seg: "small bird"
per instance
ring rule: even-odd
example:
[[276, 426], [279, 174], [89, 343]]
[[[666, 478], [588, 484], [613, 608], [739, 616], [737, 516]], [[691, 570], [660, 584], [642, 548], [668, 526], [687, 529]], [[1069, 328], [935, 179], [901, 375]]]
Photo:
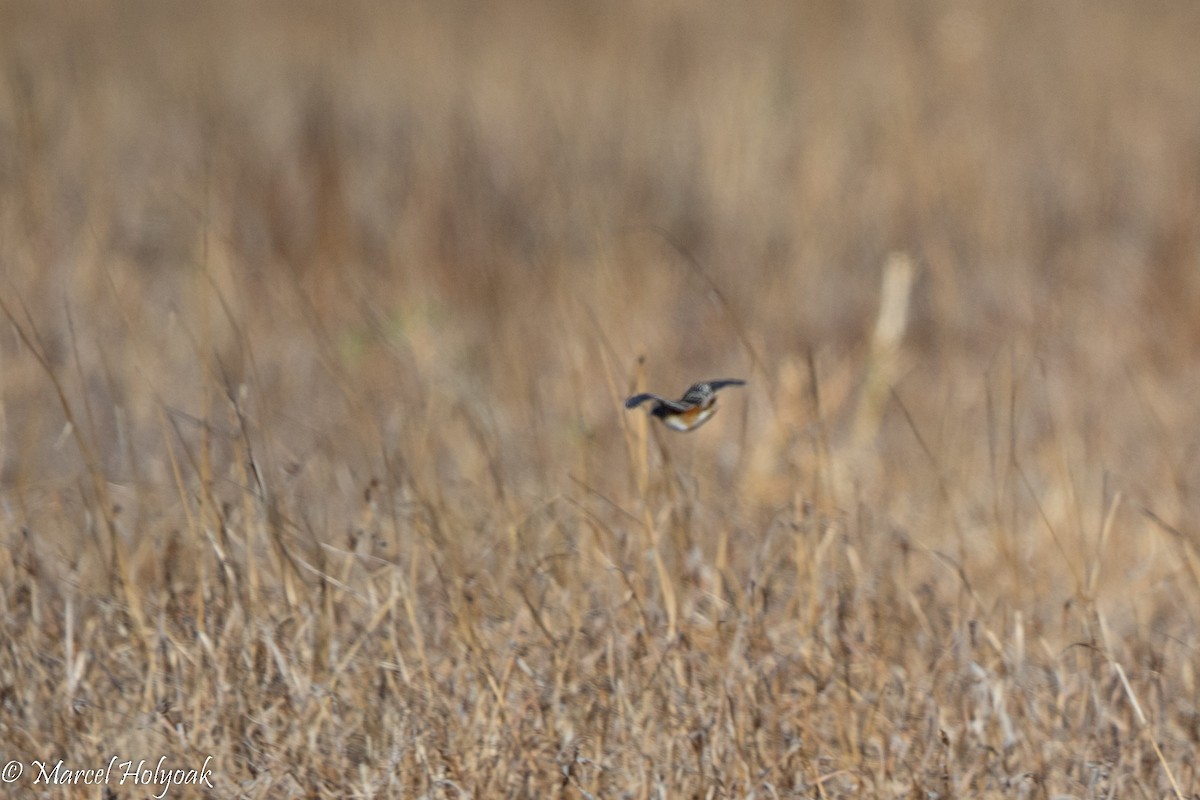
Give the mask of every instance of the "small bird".
[[628, 398], [625, 402], [626, 409], [633, 409], [649, 400], [655, 401], [649, 413], [658, 418], [671, 429], [682, 432], [695, 430], [714, 415], [717, 409], [716, 392], [727, 386], [740, 386], [745, 384], [745, 380], [735, 379], [724, 379], [697, 383], [690, 387], [679, 400], [670, 400], [652, 393], [643, 393]]

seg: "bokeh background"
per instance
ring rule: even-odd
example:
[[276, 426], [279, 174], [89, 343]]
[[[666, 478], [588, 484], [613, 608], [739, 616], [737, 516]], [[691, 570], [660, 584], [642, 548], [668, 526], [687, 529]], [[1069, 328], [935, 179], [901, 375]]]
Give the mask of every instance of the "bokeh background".
[[[220, 677], [252, 709], [274, 708], [271, 672], [362, 654], [332, 692], [352, 707], [379, 690], [371, 677], [381, 658], [359, 639], [386, 619], [392, 648], [421, 656], [422, 696], [485, 702], [453, 679], [476, 663], [510, 664], [510, 647], [538, 650], [559, 686], [612, 670], [613, 641], [675, 653], [726, 619], [757, 620], [743, 661], [722, 660], [712, 675], [736, 683], [763, 667], [799, 694], [790, 703], [755, 697], [783, 720], [824, 696], [783, 665], [827, 658], [846, 686], [917, 676], [950, 710], [931, 712], [908, 697], [887, 741], [910, 743], [871, 751], [839, 727], [886, 704], [868, 690], [848, 690], [794, 740], [776, 731], [779, 759], [810, 757], [789, 785], [797, 792], [904, 794], [900, 786], [1078, 796], [1133, 784], [1152, 795], [1197, 792], [1195, 667], [1200, 624], [1200, 5], [1151, 2], [120, 3], [0, 4], [0, 571], [12, 634], [1, 697], [13, 708], [91, 686], [87, 723], [25, 721], [6, 731], [14, 753], [53, 743], [81, 756], [119, 722], [154, 714], [165, 690], [146, 688], [130, 705], [104, 706], [104, 675], [167, 670], [196, 721], [238, 716], [200, 702], [209, 677], [155, 657], [155, 629], [201, 662], [218, 658], [188, 637], [237, 616], [227, 655], [263, 644], [256, 613], [298, 636], [290, 658], [274, 652], [261, 688], [239, 689], [231, 673]], [[497, 757], [513, 774], [459, 764], [455, 779], [474, 792], [751, 791], [760, 769], [745, 753], [649, 776], [621, 749], [652, 728], [594, 728], [591, 716], [512, 739], [528, 759]], [[394, 686], [389, 705], [424, 721], [414, 729], [375, 720], [361, 743], [337, 738], [357, 725], [337, 711], [283, 749], [248, 755], [214, 732], [229, 789], [333, 792], [367, 762], [382, 777], [379, 792], [448, 791], [427, 771], [405, 784], [380, 741], [397, 749], [443, 735], [441, 758], [476, 747], [479, 720], [446, 721]], [[722, 393], [722, 413], [687, 437], [650, 427], [620, 401], [637, 389], [677, 395], [693, 380], [742, 376], [747, 388]], [[687, 665], [629, 674], [679, 683], [667, 708], [722, 707], [719, 690], [686, 691]], [[261, 754], [332, 767], [284, 786], [259, 766]], [[82, 668], [34, 657], [73, 638], [69, 651], [115, 647], [112, 666], [97, 653]], [[990, 716], [967, 711], [976, 667], [1000, 685]], [[363, 587], [405, 575], [403, 615]], [[906, 310], [898, 343], [876, 333], [881, 307]], [[956, 649], [982, 625], [996, 647], [974, 661]], [[593, 759], [563, 778], [554, 767], [578, 742]], [[912, 269], [910, 293], [885, 289], [885, 264]], [[608, 630], [609, 643], [568, 644], [568, 630]], [[135, 749], [165, 748], [146, 727], [133, 726]], [[15, 681], [35, 661], [45, 679], [28, 692]], [[370, 595], [366, 610], [329, 599], [343, 591]], [[1036, 651], [1045, 685], [1020, 671]], [[1142, 694], [1152, 721], [1134, 715], [1128, 698]], [[642, 604], [634, 623], [622, 615], [628, 592]], [[1082, 658], [1078, 684], [1054, 672]], [[698, 729], [679, 724], [684, 752]], [[953, 649], [961, 672], [938, 666]]]

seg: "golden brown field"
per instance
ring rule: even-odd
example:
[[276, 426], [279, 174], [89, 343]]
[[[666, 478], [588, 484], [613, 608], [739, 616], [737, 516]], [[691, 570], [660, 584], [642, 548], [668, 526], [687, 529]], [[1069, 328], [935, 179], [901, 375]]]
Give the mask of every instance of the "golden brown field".
[[[0, 6], [0, 779], [12, 797], [431, 798], [1197, 798], [1200, 781], [1200, 4], [1179, 1], [645, 2], [206, 3], [12, 2]], [[677, 395], [696, 379], [746, 378], [721, 394], [722, 411], [696, 433], [676, 434], [621, 404], [635, 390]], [[96, 777], [112, 759], [199, 773], [208, 758], [212, 788]]]

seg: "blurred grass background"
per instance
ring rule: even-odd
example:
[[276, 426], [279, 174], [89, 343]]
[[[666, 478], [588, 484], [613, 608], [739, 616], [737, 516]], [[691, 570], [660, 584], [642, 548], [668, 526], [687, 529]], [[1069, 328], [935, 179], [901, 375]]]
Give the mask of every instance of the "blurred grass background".
[[[1198, 591], [1197, 349], [1200, 345], [1200, 7], [1180, 2], [620, 3], [6, 3], [0, 7], [0, 527], [7, 646], [0, 667], [4, 753], [94, 761], [101, 750], [219, 756], [220, 796], [592, 796], [1145, 796], [1196, 795]], [[675, 395], [696, 379], [743, 376], [751, 385], [722, 393], [723, 412], [692, 436], [668, 435], [619, 405], [635, 388]], [[916, 266], [903, 343], [887, 353], [872, 343], [886, 262], [898, 252]]]

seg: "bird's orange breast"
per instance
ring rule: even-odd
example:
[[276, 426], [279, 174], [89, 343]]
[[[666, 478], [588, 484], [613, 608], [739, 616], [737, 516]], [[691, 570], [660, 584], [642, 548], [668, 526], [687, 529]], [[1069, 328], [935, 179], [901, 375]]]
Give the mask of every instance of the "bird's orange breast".
[[663, 422], [669, 427], [678, 431], [690, 431], [707, 421], [716, 411], [716, 403], [711, 403], [705, 407], [695, 406], [683, 412], [668, 415], [663, 418]]

